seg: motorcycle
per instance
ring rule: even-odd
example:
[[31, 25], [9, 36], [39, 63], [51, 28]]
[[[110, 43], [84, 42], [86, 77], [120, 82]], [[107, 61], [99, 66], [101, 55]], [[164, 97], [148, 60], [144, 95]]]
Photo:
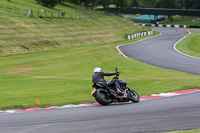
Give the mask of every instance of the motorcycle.
[[118, 68], [116, 67], [115, 71], [118, 73], [115, 78], [114, 76], [113, 79], [117, 79], [117, 80], [119, 83], [122, 93], [119, 95], [115, 95], [112, 93], [110, 93], [114, 90], [116, 90], [115, 87], [116, 86], [107, 86], [105, 83], [99, 82], [95, 84], [93, 84], [92, 88], [93, 88], [90, 94], [94, 97], [97, 102], [102, 105], [108, 105], [112, 103], [113, 102], [127, 102], [132, 101], [134, 103], [138, 103], [140, 100], [140, 98], [136, 91], [133, 90], [127, 86], [127, 82], [124, 80], [118, 78], [118, 77], [120, 74], [120, 72], [118, 72]]

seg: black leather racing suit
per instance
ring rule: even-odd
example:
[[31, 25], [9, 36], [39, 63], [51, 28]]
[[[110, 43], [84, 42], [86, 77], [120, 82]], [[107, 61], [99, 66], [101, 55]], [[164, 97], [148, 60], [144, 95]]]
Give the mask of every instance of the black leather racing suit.
[[104, 76], [110, 76], [118, 74], [116, 73], [118, 72], [109, 73], [101, 72], [98, 72], [94, 73], [92, 80], [94, 84], [100, 82], [104, 82], [106, 85], [111, 86], [115, 85], [116, 89], [117, 88], [119, 87], [119, 83], [118, 83], [117, 79], [113, 79], [107, 82], [106, 81], [104, 78]]

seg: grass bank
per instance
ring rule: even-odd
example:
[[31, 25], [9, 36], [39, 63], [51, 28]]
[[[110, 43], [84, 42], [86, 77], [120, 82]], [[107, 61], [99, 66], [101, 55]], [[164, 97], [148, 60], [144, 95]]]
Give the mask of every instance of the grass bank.
[[[46, 9], [51, 10], [55, 12], [60, 11], [66, 12], [66, 14], [74, 12], [87, 11], [84, 7], [79, 6], [66, 2], [63, 4], [58, 4], [55, 8], [51, 9], [41, 6], [34, 0], [19, 0], [11, 0], [11, 2], [6, 0], [2, 0], [0, 3], [0, 7], [1, 7], [5, 7], [4, 14], [0, 13], [0, 51], [0, 56], [12, 54], [25, 53], [40, 51], [45, 51], [64, 48], [80, 46], [91, 45], [99, 45], [120, 42], [126, 40], [125, 35], [150, 30], [149, 28], [145, 28], [131, 22], [125, 19], [115, 16], [110, 16], [102, 14], [101, 17], [85, 18], [77, 19], [54, 19], [51, 21], [47, 18], [41, 18], [36, 15], [32, 18], [26, 16], [16, 16], [16, 14], [12, 15], [12, 9], [23, 9], [24, 12], [30, 8], [35, 9], [34, 14], [40, 9]], [[3, 12], [3, 8], [1, 8], [0, 12]], [[10, 8], [10, 12], [6, 10]]]
[[125, 19], [119, 17], [113, 16], [106, 16], [106, 14], [103, 18], [89, 19], [91, 18], [85, 19], [69, 19], [53, 20], [52, 22], [48, 20], [37, 18], [32, 18], [22, 19], [20, 18], [0, 16], [0, 39], [1, 37], [0, 44], [0, 55], [4, 55], [20, 53], [25, 53], [30, 52], [51, 50], [55, 49], [87, 45], [98, 45], [117, 42], [126, 41], [125, 34], [138, 33], [136, 32], [147, 31], [151, 29], [141, 27]]
[[200, 129], [196, 129], [192, 130], [183, 130], [170, 132], [165, 132], [168, 133], [199, 133], [200, 131]]
[[196, 57], [200, 58], [200, 48], [199, 44], [200, 40], [200, 36], [198, 35], [191, 35], [194, 34], [199, 34], [200, 32], [193, 31], [191, 32], [192, 34], [188, 36], [179, 43], [176, 45], [176, 48], [183, 53]]

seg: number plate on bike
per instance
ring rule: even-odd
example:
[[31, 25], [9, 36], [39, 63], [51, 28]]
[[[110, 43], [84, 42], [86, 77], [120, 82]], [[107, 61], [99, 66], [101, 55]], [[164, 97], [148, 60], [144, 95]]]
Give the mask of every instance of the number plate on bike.
[[96, 88], [95, 88], [91, 91], [91, 95], [92, 95], [96, 92]]

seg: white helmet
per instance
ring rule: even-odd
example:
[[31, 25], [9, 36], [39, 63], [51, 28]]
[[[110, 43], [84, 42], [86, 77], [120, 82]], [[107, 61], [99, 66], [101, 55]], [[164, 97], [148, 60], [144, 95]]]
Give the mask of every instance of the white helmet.
[[97, 67], [95, 68], [94, 69], [94, 73], [98, 72], [102, 72], [102, 69], [98, 67]]

